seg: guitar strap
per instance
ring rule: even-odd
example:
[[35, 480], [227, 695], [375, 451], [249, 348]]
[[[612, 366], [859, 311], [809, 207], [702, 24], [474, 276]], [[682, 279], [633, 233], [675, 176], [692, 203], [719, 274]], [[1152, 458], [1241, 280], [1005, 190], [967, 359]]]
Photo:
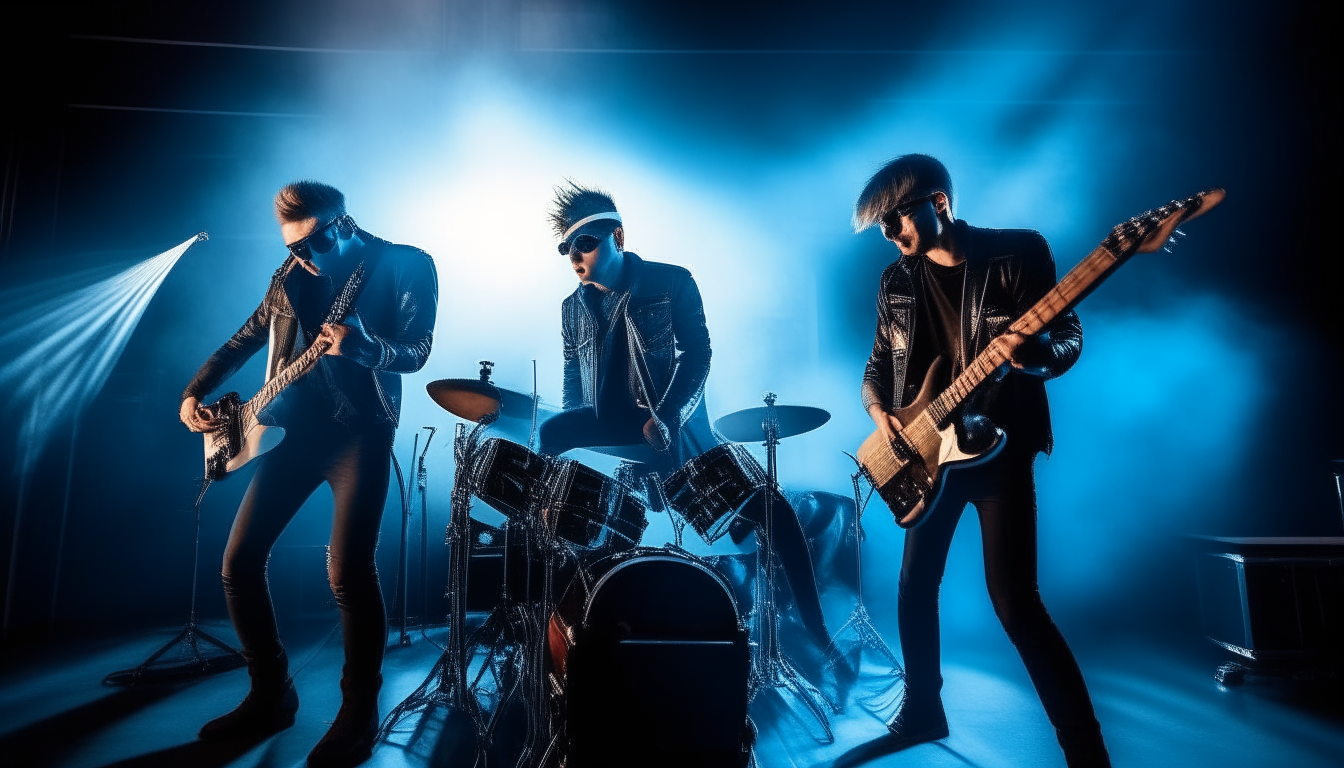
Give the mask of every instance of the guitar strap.
[[325, 317], [324, 323], [337, 324], [343, 323], [353, 309], [354, 303], [362, 292], [365, 282], [365, 261], [360, 261], [337, 294]]

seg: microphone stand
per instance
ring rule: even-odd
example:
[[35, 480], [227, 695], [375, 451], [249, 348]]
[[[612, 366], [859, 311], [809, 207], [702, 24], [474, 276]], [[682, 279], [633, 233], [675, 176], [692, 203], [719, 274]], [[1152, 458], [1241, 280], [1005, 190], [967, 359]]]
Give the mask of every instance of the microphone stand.
[[[136, 667], [111, 673], [104, 678], [104, 685], [134, 685], [149, 677], [168, 679], [189, 678], [231, 670], [245, 665], [246, 661], [239, 651], [199, 628], [197, 621], [197, 604], [201, 506], [212, 481], [206, 477], [194, 504], [195, 520], [191, 600], [187, 623], [181, 631]], [[190, 660], [171, 667], [160, 659], [169, 651], [182, 646], [190, 652]], [[201, 648], [202, 644], [212, 646], [217, 650], [214, 655], [203, 654]]]

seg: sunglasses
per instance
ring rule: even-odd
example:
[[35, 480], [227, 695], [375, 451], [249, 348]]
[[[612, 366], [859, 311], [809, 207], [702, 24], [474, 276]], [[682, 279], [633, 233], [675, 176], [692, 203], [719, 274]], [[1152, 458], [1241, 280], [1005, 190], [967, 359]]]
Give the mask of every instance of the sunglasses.
[[330, 252], [335, 245], [337, 236], [336, 225], [347, 217], [339, 216], [315, 230], [307, 236], [287, 246], [291, 255], [302, 261], [310, 261], [313, 254], [321, 255]]
[[570, 241], [558, 243], [558, 249], [561, 256], [568, 256], [572, 253], [587, 253], [596, 249], [603, 239], [589, 234], [583, 234]]
[[897, 228], [900, 219], [908, 215], [916, 208], [924, 203], [933, 199], [938, 193], [937, 192], [909, 201], [892, 209], [880, 218], [881, 224], [887, 227], [893, 228]]

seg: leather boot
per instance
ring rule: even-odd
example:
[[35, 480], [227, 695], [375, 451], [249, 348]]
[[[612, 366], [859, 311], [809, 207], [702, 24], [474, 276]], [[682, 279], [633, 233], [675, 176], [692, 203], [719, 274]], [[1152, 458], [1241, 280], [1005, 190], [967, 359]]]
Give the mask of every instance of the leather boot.
[[296, 689], [288, 675], [287, 657], [283, 649], [278, 656], [265, 660], [249, 659], [248, 670], [251, 681], [250, 690], [238, 707], [224, 715], [206, 723], [199, 732], [199, 739], [211, 741], [238, 739], [260, 739], [293, 725], [299, 704]]
[[310, 768], [352, 768], [366, 761], [370, 757], [379, 732], [378, 695], [382, 682], [381, 673], [369, 678], [354, 678], [347, 673], [341, 679], [342, 704], [334, 721], [329, 730], [308, 755], [307, 762]]
[[1095, 722], [1087, 725], [1065, 727], [1056, 729], [1058, 740], [1064, 753], [1069, 768], [1110, 768], [1111, 764], [1102, 736], [1099, 724]]
[[937, 693], [929, 695], [912, 694], [908, 687], [903, 693], [896, 713], [887, 724], [890, 735], [883, 738], [885, 744], [895, 750], [904, 749], [911, 746], [948, 737], [949, 729], [941, 699]]

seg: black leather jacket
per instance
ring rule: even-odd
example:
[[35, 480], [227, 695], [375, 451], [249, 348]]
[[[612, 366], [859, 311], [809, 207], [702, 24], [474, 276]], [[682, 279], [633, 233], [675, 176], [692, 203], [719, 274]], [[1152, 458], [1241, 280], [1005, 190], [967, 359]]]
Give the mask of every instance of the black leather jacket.
[[[414, 372], [423, 367], [430, 353], [437, 308], [437, 274], [432, 258], [425, 252], [409, 246], [390, 243], [360, 230], [359, 236], [366, 245], [355, 257], [366, 261], [365, 284], [346, 323], [354, 328], [342, 341], [342, 355], [369, 370], [379, 401], [378, 414], [396, 426], [399, 419], [401, 396], [400, 374]], [[286, 289], [287, 279], [298, 266], [292, 258], [274, 273], [263, 300], [241, 328], [204, 363], [183, 393], [182, 398], [207, 396], [242, 366], [255, 353], [270, 341], [265, 375], [268, 380], [295, 357], [299, 323]]]
[[[952, 377], [958, 375], [972, 359], [1057, 283], [1055, 264], [1047, 241], [1037, 232], [1029, 230], [1000, 230], [976, 228], [957, 220], [955, 233], [967, 259], [962, 302], [961, 348], [968, 351], [965, 359], [953, 361]], [[923, 381], [907, 381], [906, 370], [910, 341], [914, 336], [916, 286], [922, 275], [917, 258], [903, 258], [885, 268], [878, 297], [876, 338], [861, 387], [864, 409], [878, 403], [891, 412], [914, 400]], [[1037, 374], [1012, 370], [1014, 402], [998, 404], [1016, 414], [1018, 427], [1010, 437], [1015, 449], [1048, 452], [1054, 447], [1044, 380], [1064, 374], [1077, 360], [1082, 348], [1082, 330], [1077, 315], [1071, 311], [1057, 318], [1043, 333], [1030, 337], [1018, 352], [1018, 358]], [[983, 384], [962, 407], [959, 434], [977, 444], [986, 437], [982, 416], [998, 393], [1001, 379]]]
[[[704, 402], [704, 390], [710, 367], [711, 347], [700, 293], [691, 273], [680, 266], [645, 261], [632, 252], [626, 252], [627, 283], [617, 301], [625, 322], [611, 324], [604, 338], [598, 338], [599, 319], [593, 316], [577, 290], [562, 302], [562, 330], [564, 369], [563, 408], [598, 407], [599, 381], [605, 375], [620, 375], [626, 378], [630, 401], [645, 409], [651, 406], [644, 395], [647, 391], [654, 410], [670, 431], [679, 462], [683, 462], [721, 442], [711, 428]], [[631, 328], [628, 370], [607, 372], [601, 369], [604, 353], [612, 344], [611, 334], [622, 327]]]

